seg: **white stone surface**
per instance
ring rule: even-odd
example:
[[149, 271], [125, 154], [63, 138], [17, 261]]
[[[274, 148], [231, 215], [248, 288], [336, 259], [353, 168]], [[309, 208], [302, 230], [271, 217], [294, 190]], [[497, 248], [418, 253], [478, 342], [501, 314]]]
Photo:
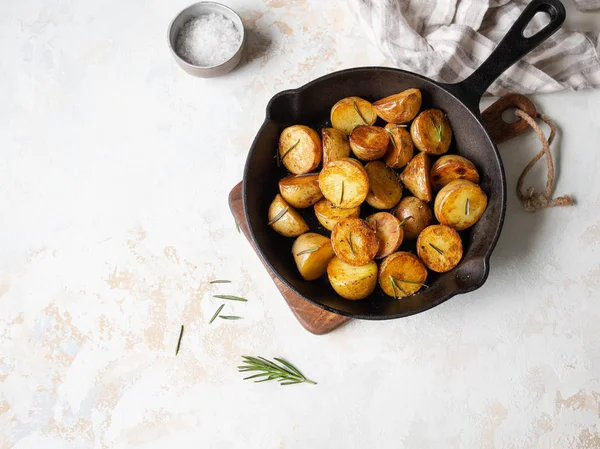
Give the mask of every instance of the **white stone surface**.
[[[505, 228], [492, 259], [490, 278], [481, 290], [455, 298], [424, 314], [389, 322], [354, 322], [327, 336], [311, 336], [298, 325], [244, 238], [237, 233], [226, 202], [229, 189], [240, 180], [248, 148], [264, 116], [265, 104], [273, 94], [343, 67], [386, 64], [340, 1], [228, 0], [244, 18], [250, 31], [248, 61], [229, 76], [210, 80], [192, 78], [176, 66], [166, 46], [166, 27], [175, 13], [187, 5], [187, 1], [146, 1], [4, 0], [0, 9], [0, 311], [0, 449], [150, 448], [600, 448], [600, 126], [600, 92], [569, 92], [534, 98], [541, 109], [556, 119], [561, 128], [560, 145], [555, 148], [559, 170], [556, 192], [575, 195], [578, 207], [523, 213], [513, 191], [520, 170], [538, 148], [534, 135], [521, 136], [503, 147], [510, 194]], [[243, 382], [235, 368], [243, 354], [286, 357], [319, 384], [288, 387]], [[220, 302], [210, 297], [217, 292], [244, 295], [250, 302], [226, 304], [228, 311], [245, 316], [243, 321], [206, 323]], [[570, 14], [570, 22], [600, 29], [599, 14]], [[173, 357], [181, 323], [186, 325], [180, 355]], [[209, 286], [214, 277], [236, 280], [229, 286]], [[544, 170], [536, 169], [540, 188]]]

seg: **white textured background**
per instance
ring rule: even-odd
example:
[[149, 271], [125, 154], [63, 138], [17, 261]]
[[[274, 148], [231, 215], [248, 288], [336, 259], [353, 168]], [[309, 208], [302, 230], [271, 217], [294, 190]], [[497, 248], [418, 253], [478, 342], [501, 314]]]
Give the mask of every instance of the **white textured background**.
[[[510, 192], [506, 226], [492, 259], [490, 279], [481, 290], [456, 298], [424, 314], [389, 322], [354, 322], [327, 336], [311, 336], [298, 325], [243, 237], [237, 233], [227, 206], [227, 192], [240, 180], [247, 150], [264, 117], [265, 104], [273, 94], [343, 67], [386, 64], [340, 1], [228, 0], [245, 19], [249, 32], [248, 61], [227, 77], [210, 80], [192, 78], [177, 68], [166, 46], [166, 25], [188, 1], [150, 1], [3, 0], [0, 6], [0, 422], [0, 449], [143, 448], [545, 448], [600, 449], [600, 92], [563, 93], [534, 99], [561, 127], [557, 192], [575, 195], [578, 207], [528, 214], [522, 211], [513, 190], [520, 170], [538, 148], [534, 135], [522, 136], [503, 146]], [[286, 357], [319, 384], [288, 387], [243, 382], [235, 368], [242, 354]], [[227, 303], [228, 312], [245, 316], [244, 321], [206, 323], [220, 302], [210, 297], [217, 292], [247, 296], [249, 303]], [[571, 7], [569, 22], [600, 28], [600, 14], [577, 14]], [[187, 326], [180, 355], [173, 355], [181, 323]], [[207, 284], [216, 277], [236, 280], [229, 286]]]

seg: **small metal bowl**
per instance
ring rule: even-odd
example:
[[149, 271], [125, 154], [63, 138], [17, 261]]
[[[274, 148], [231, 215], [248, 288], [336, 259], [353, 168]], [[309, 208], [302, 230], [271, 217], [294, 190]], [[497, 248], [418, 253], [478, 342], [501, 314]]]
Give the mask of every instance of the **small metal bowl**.
[[[242, 57], [246, 38], [242, 21], [238, 14], [228, 7], [224, 5], [214, 2], [198, 2], [184, 9], [174, 18], [169, 27], [168, 34], [169, 47], [178, 65], [189, 74], [199, 77], [208, 78], [220, 76], [229, 72], [238, 65]], [[191, 19], [211, 13], [220, 14], [233, 22], [241, 35], [241, 41], [237, 50], [233, 56], [222, 64], [211, 66], [198, 66], [188, 62], [178, 55], [175, 49], [177, 38], [182, 27]]]

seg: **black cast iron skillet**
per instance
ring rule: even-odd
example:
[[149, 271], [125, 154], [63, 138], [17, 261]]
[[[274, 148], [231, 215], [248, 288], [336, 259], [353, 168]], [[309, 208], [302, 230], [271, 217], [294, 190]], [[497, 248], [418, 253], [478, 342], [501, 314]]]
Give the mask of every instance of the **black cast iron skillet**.
[[[396, 69], [377, 67], [358, 68], [340, 71], [319, 78], [298, 89], [284, 91], [274, 96], [268, 104], [266, 118], [253, 143], [246, 162], [243, 183], [243, 203], [252, 239], [260, 256], [283, 283], [310, 302], [331, 312], [362, 319], [389, 319], [403, 317], [424, 311], [445, 301], [455, 295], [472, 291], [483, 285], [489, 273], [489, 258], [497, 241], [503, 224], [506, 204], [506, 186], [503, 166], [497, 149], [485, 128], [479, 112], [479, 102], [484, 92], [499, 75], [559, 29], [566, 16], [564, 7], [559, 0], [532, 0], [494, 51], [471, 76], [457, 84], [442, 84], [416, 74]], [[267, 213], [269, 205], [278, 191], [278, 181], [286, 174], [285, 169], [277, 167], [275, 156], [280, 133], [284, 128], [293, 124], [305, 124], [317, 129], [327, 125], [331, 107], [340, 99], [350, 96], [357, 96], [374, 101], [409, 88], [420, 88], [423, 96], [423, 109], [434, 107], [443, 110], [448, 116], [454, 132], [453, 150], [474, 162], [481, 175], [481, 186], [488, 195], [488, 206], [480, 221], [462, 235], [465, 248], [462, 262], [450, 272], [439, 275], [430, 272], [427, 282], [430, 287], [401, 300], [395, 300], [385, 295], [379, 288], [368, 298], [358, 301], [345, 300], [337, 295], [324, 277], [317, 281], [304, 281], [298, 272], [291, 253], [293, 239], [280, 236], [267, 226]], [[523, 31], [536, 13], [541, 11], [549, 15], [551, 22], [534, 36], [524, 38]], [[313, 208], [302, 211], [312, 230], [328, 235], [315, 219]]]

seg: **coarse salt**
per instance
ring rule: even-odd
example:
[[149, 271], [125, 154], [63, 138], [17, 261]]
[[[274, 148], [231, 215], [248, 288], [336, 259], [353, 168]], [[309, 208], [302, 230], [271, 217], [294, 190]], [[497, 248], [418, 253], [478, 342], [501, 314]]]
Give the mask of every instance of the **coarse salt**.
[[241, 34], [232, 21], [220, 14], [212, 13], [191, 19], [181, 28], [176, 41], [176, 51], [181, 58], [194, 65], [204, 67], [220, 65], [232, 57], [238, 49], [241, 41]]

